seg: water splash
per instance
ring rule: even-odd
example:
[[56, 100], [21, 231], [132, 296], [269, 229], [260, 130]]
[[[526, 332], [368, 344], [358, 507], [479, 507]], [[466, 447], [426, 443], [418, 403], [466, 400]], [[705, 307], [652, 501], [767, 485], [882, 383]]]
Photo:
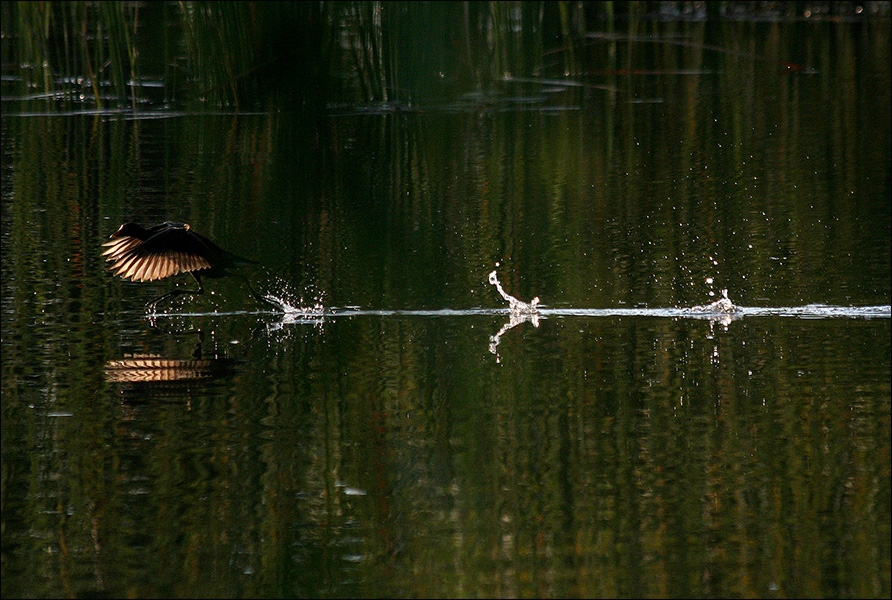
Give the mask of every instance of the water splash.
[[490, 284], [494, 285], [499, 293], [509, 304], [509, 321], [494, 335], [490, 337], [489, 351], [496, 356], [497, 363], [501, 361], [497, 348], [501, 341], [501, 337], [509, 330], [525, 322], [531, 322], [535, 328], [539, 328], [539, 320], [538, 305], [540, 301], [538, 296], [533, 298], [530, 303], [523, 302], [505, 292], [498, 279], [496, 271], [492, 271], [489, 275], [488, 279]]
[[276, 293], [266, 293], [262, 296], [267, 300], [279, 306], [284, 314], [283, 318], [293, 321], [302, 317], [321, 317], [325, 315], [324, 298], [324, 292], [312, 286], [308, 286], [299, 292], [294, 292], [286, 281], [276, 278]]
[[489, 283], [495, 286], [500, 295], [508, 302], [512, 313], [527, 314], [535, 313], [538, 309], [538, 305], [540, 301], [539, 297], [534, 297], [530, 303], [523, 302], [505, 292], [497, 277], [497, 271], [492, 271], [489, 275]]
[[730, 314], [738, 312], [740, 310], [729, 298], [727, 289], [721, 290], [722, 298], [707, 305], [698, 305], [685, 310], [697, 313], [713, 313]]
[[280, 291], [275, 294], [265, 294], [266, 299], [279, 305], [282, 310], [282, 315], [276, 320], [267, 323], [267, 333], [271, 334], [284, 331], [287, 326], [309, 324], [321, 328], [327, 312], [323, 302], [324, 292], [309, 286], [299, 293], [294, 293], [284, 281], [278, 279], [276, 288]]

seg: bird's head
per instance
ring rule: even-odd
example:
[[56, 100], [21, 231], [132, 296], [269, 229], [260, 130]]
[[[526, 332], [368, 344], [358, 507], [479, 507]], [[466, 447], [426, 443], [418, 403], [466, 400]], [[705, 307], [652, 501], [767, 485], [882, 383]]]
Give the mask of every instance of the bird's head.
[[191, 226], [186, 223], [169, 221], [165, 221], [161, 226], [168, 229], [182, 229], [187, 231], [191, 230]]
[[135, 223], [124, 223], [111, 235], [109, 239], [115, 239], [123, 237], [128, 237], [143, 238], [146, 231], [143, 227]]

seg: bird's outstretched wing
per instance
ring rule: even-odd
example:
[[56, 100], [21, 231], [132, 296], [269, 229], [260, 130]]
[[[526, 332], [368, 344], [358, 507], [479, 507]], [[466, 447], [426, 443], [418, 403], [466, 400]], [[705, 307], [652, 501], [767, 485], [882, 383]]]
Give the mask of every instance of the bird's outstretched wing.
[[164, 226], [156, 230], [147, 230], [149, 234], [145, 239], [133, 236], [124, 235], [105, 243], [109, 248], [103, 253], [111, 263], [109, 269], [123, 278], [135, 281], [153, 281], [184, 273], [212, 269], [221, 250], [208, 240], [183, 226]]

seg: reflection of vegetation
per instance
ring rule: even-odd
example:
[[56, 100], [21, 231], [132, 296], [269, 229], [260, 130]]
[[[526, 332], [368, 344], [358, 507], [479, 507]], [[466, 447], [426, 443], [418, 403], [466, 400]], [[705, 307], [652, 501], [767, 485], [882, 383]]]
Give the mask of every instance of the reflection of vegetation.
[[[680, 3], [553, 2], [421, 3], [411, 2], [226, 2], [133, 3], [119, 2], [3, 2], [3, 65], [14, 65], [23, 97], [52, 99], [66, 103], [91, 102], [100, 108], [131, 107], [146, 99], [196, 106], [262, 107], [271, 94], [305, 104], [333, 94], [338, 101], [384, 102], [412, 100], [405, 95], [440, 91], [459, 83], [465, 90], [483, 88], [506, 75], [540, 75], [545, 69], [564, 76], [581, 76], [579, 57], [588, 31], [620, 31], [619, 23], [628, 23], [630, 33], [637, 18], [704, 18], [766, 10], [774, 19], [796, 9], [816, 16], [820, 11], [788, 3], [764, 8], [755, 3]], [[164, 98], [150, 98], [158, 81], [163, 85]]]
[[180, 3], [185, 42], [184, 57], [188, 67], [187, 72], [198, 84], [197, 97], [214, 105], [255, 103], [262, 98], [262, 91], [285, 89], [289, 93], [297, 89], [315, 91], [312, 87], [320, 82], [320, 73], [327, 70], [330, 42], [325, 34], [331, 17], [322, 3], [308, 2], [203, 2], [187, 3]]
[[16, 49], [12, 49], [4, 30], [3, 63], [8, 65], [13, 55], [22, 79], [23, 89], [37, 89], [39, 94], [75, 102], [81, 95], [89, 90], [98, 107], [103, 107], [106, 95], [101, 87], [112, 86], [118, 103], [124, 104], [128, 96], [128, 83], [132, 91], [133, 82], [138, 81], [136, 33], [139, 21], [139, 5], [135, 3], [113, 2], [88, 3], [84, 2], [19, 2], [4, 4], [3, 24], [12, 22]]

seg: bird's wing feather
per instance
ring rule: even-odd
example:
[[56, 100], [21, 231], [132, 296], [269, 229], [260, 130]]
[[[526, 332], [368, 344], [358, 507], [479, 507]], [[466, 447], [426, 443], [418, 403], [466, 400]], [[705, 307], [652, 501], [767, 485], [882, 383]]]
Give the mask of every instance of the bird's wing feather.
[[103, 252], [102, 255], [107, 257], [107, 261], [117, 260], [123, 253], [142, 242], [138, 238], [126, 236], [126, 237], [116, 238], [104, 243], [103, 245], [109, 248]]
[[124, 237], [106, 243], [110, 248], [103, 254], [108, 256], [107, 260], [114, 261], [110, 268], [116, 275], [135, 281], [151, 281], [165, 278], [182, 273], [211, 269], [216, 256], [213, 248], [209, 248], [207, 244], [212, 244], [201, 236], [183, 228], [166, 228], [142, 241], [134, 238]]

